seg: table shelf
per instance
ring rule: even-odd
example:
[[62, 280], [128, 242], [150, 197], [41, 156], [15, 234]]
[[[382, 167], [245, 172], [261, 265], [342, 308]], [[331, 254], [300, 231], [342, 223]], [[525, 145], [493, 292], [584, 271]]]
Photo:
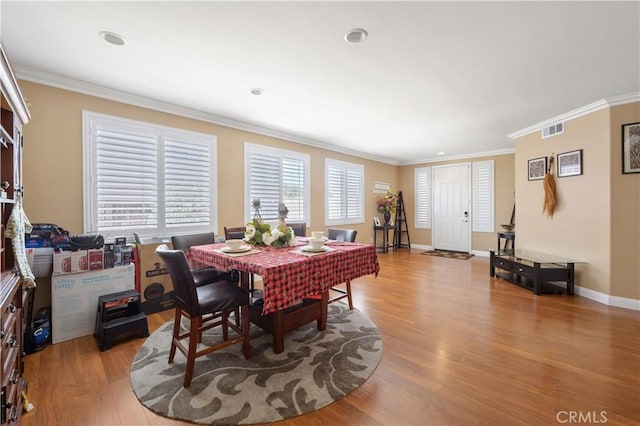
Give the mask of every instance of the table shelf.
[[583, 263], [577, 260], [538, 252], [518, 250], [508, 251], [499, 250], [490, 250], [490, 276], [503, 278], [515, 284], [532, 290], [536, 295], [544, 293], [561, 293], [565, 290], [568, 295], [574, 295], [575, 263]]

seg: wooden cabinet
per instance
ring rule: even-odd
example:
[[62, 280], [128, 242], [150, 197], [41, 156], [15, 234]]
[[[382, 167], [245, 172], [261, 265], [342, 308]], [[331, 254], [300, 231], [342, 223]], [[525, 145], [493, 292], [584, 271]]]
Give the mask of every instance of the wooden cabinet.
[[1, 116], [0, 153], [0, 185], [3, 189], [0, 193], [0, 371], [0, 424], [18, 424], [23, 407], [22, 392], [26, 390], [26, 382], [23, 377], [24, 364], [23, 341], [24, 328], [23, 323], [23, 309], [26, 299], [26, 293], [23, 289], [17, 270], [11, 240], [6, 238], [6, 224], [16, 204], [22, 195], [22, 125], [28, 122], [29, 114], [24, 100], [21, 94], [2, 47], [0, 47]]

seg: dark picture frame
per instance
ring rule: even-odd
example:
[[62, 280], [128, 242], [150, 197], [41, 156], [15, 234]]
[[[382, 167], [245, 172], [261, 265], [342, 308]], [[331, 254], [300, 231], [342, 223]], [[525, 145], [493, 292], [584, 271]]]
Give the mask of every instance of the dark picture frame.
[[543, 179], [546, 173], [547, 169], [547, 157], [541, 157], [537, 158], [528, 160], [528, 165], [527, 169], [528, 173], [528, 181]]
[[640, 122], [635, 122], [637, 123], [622, 124], [622, 174], [640, 173]]
[[583, 174], [582, 157], [582, 149], [580, 149], [558, 154], [557, 157], [557, 173], [558, 177], [565, 177], [581, 175]]

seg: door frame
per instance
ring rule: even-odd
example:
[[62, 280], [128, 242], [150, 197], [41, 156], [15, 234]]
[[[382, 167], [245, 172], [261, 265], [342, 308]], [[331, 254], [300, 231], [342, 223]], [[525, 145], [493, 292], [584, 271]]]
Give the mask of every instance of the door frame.
[[435, 225], [435, 205], [436, 201], [435, 192], [435, 169], [441, 169], [462, 166], [466, 165], [468, 172], [467, 180], [468, 192], [467, 194], [468, 198], [468, 240], [468, 245], [466, 249], [466, 253], [471, 253], [473, 244], [472, 237], [473, 233], [472, 230], [473, 226], [472, 217], [472, 198], [473, 194], [472, 183], [472, 162], [462, 162], [460, 163], [455, 163], [433, 166], [431, 168], [431, 178], [433, 190], [431, 195], [432, 207], [432, 216], [433, 220], [432, 227], [432, 245], [433, 249], [436, 249], [435, 244], [437, 231], [437, 227]]

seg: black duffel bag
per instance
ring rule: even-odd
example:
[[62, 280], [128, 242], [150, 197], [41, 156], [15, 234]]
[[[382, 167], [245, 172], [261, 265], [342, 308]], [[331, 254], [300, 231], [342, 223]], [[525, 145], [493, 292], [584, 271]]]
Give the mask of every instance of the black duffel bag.
[[74, 235], [70, 237], [69, 248], [74, 251], [78, 250], [99, 249], [104, 246], [104, 237], [100, 234], [82, 234], [78, 235]]

